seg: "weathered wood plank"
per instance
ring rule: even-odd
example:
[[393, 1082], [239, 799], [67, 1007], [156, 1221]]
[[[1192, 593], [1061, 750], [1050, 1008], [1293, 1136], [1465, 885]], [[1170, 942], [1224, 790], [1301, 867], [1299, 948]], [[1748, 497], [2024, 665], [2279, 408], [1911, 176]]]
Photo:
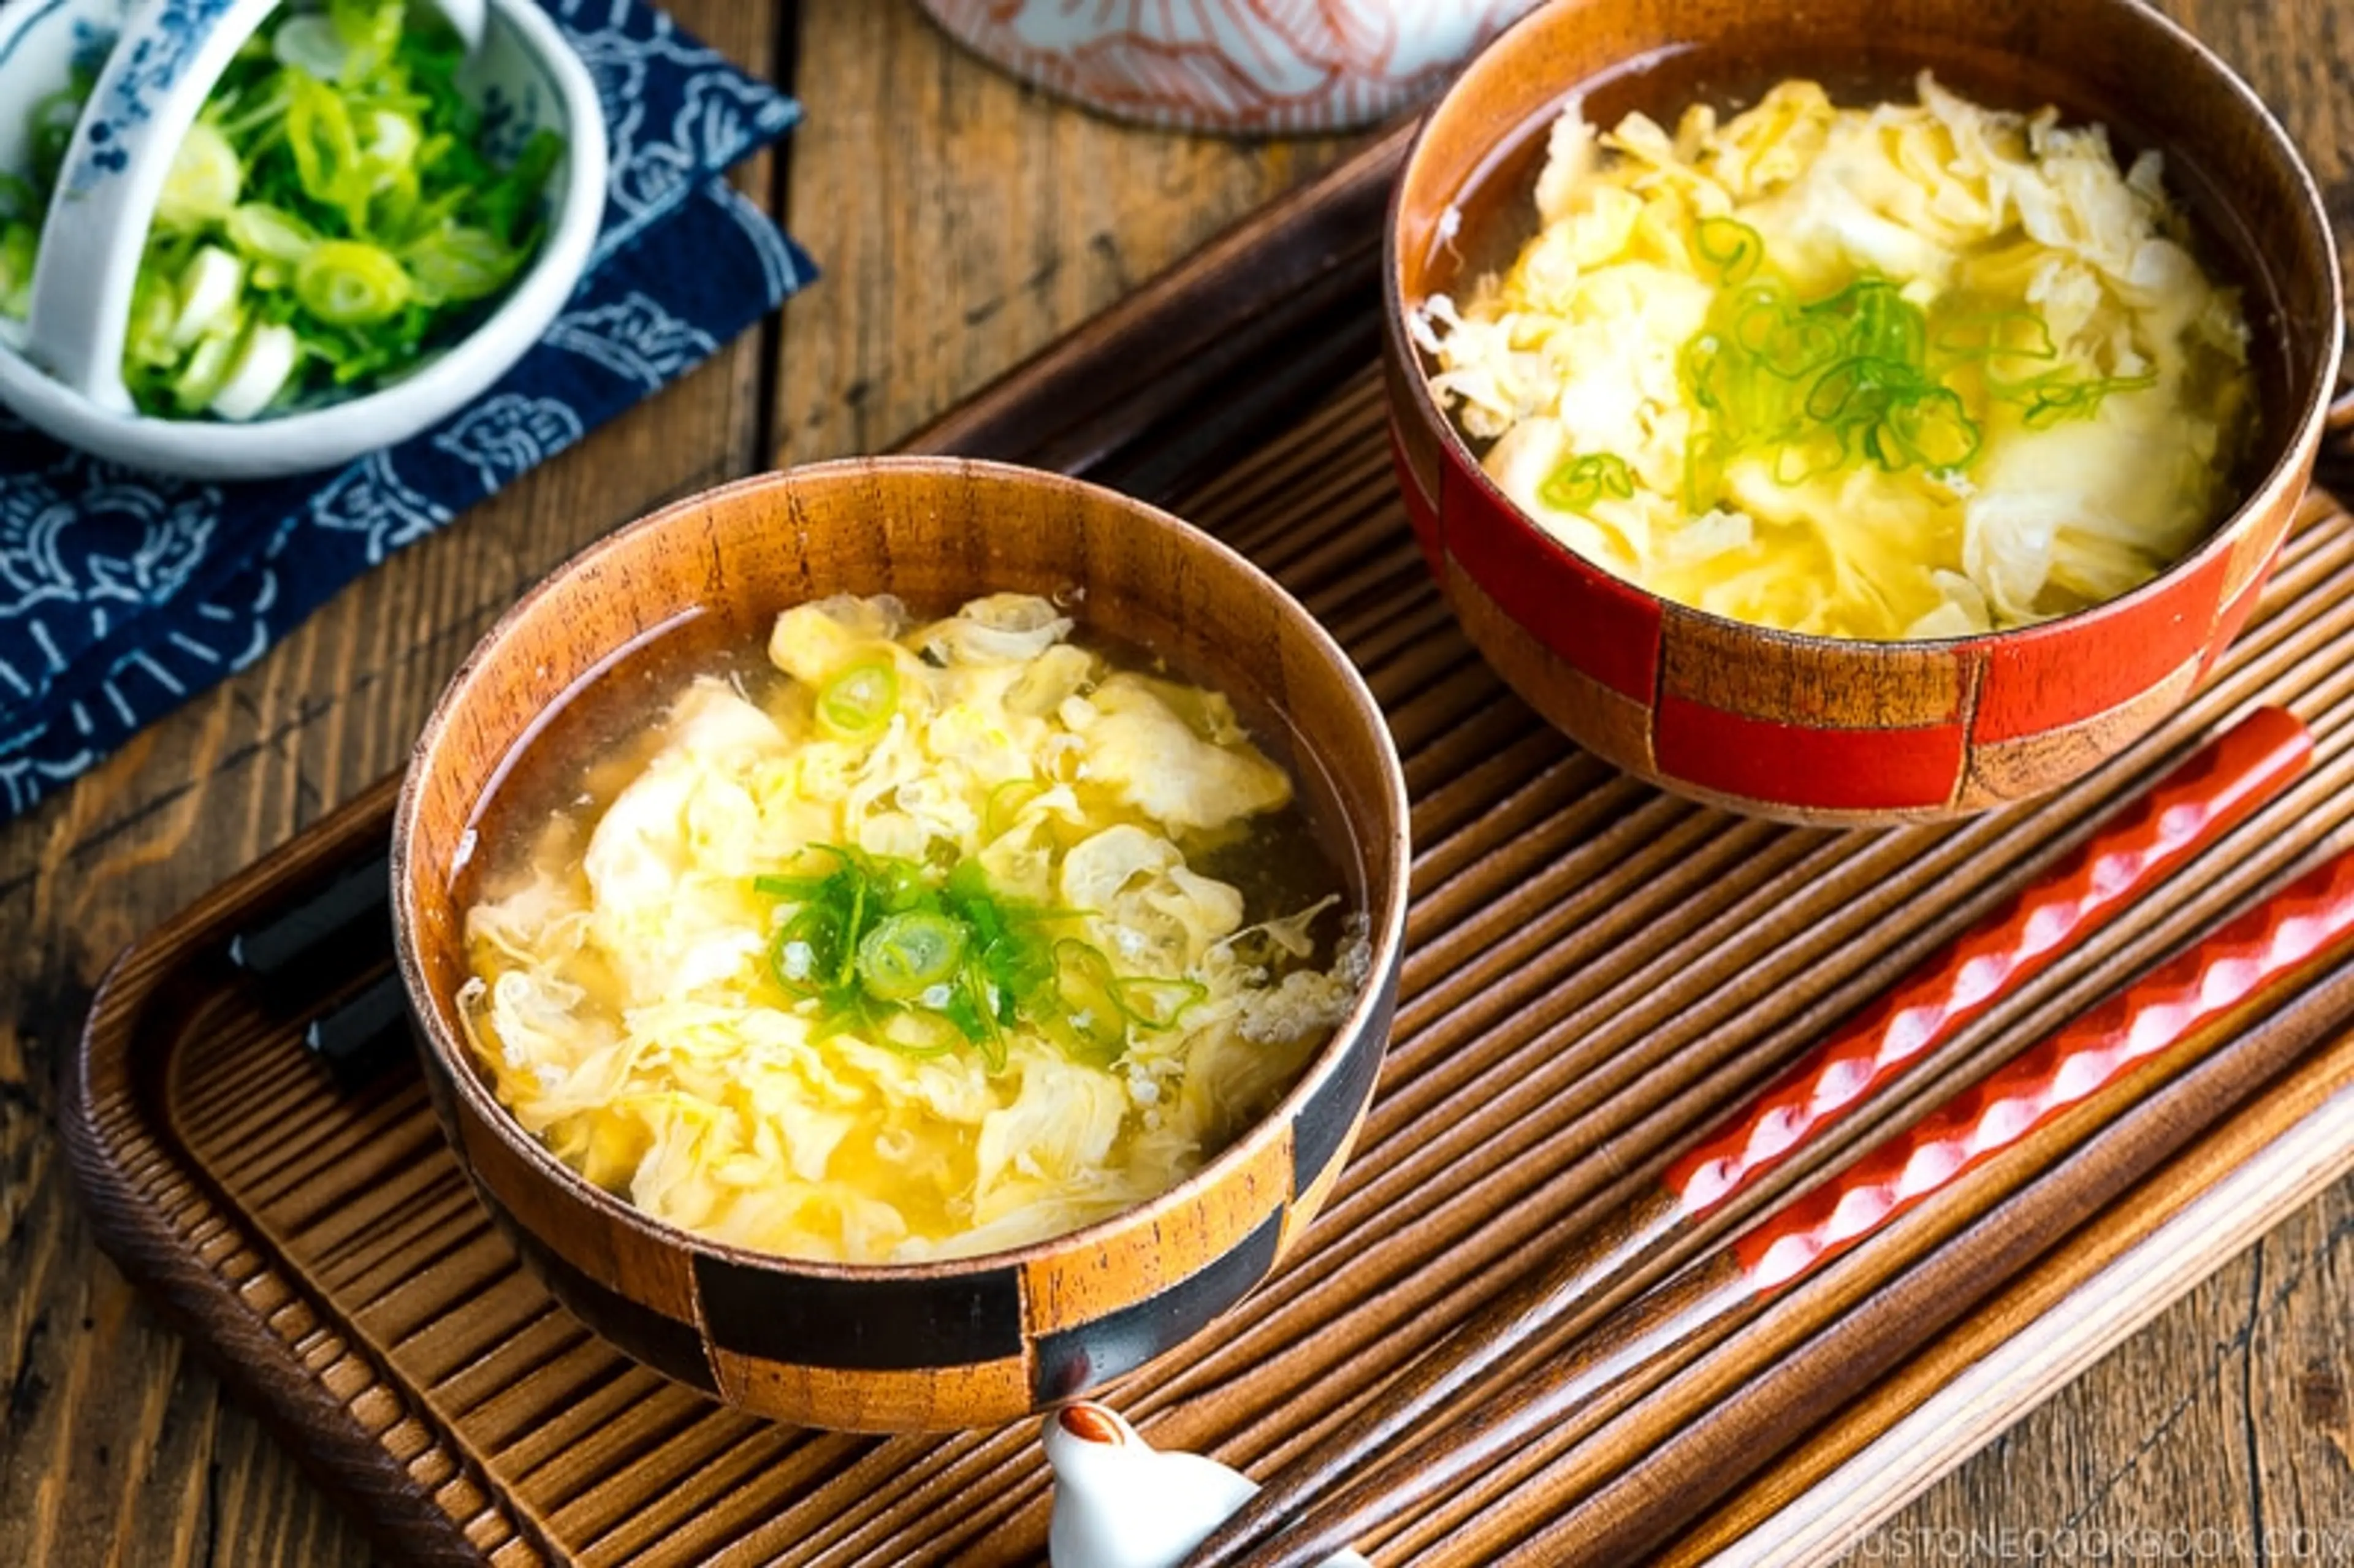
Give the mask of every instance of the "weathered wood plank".
[[[827, 270], [826, 282], [695, 376], [348, 591], [257, 668], [160, 725], [88, 781], [0, 835], [0, 943], [13, 957], [0, 992], [0, 1563], [365, 1563], [366, 1543], [96, 1254], [67, 1192], [48, 1123], [49, 1086], [97, 974], [123, 942], [394, 766], [440, 681], [512, 594], [578, 544], [667, 496], [756, 467], [876, 448], [965, 395], [1241, 214], [1338, 156], [1336, 144], [1231, 143], [1117, 128], [1029, 93], [949, 46], [904, 2], [814, 5], [789, 39], [782, 5], [673, 0], [681, 17], [744, 64], [777, 70], [790, 41], [810, 117], [791, 144], [786, 212]], [[2254, 1561], [2253, 1529], [2273, 1533], [2275, 1562], [2354, 1562], [2354, 1184], [2304, 1213], [1882, 1530], [1854, 1561], [1981, 1562], [2023, 1560], [2002, 1543], [2067, 1525], [2119, 1531], [2216, 1529], [2227, 1551], [2156, 1560]], [[2354, 6], [2346, 0], [2160, 0], [2246, 73], [2308, 152], [2341, 223], [2354, 221]]]
[[1242, 143], [1128, 128], [1066, 107], [985, 67], [928, 24], [911, 3], [890, 4], [808, 6], [795, 79], [810, 118], [794, 134], [788, 207], [790, 226], [831, 269], [823, 285], [792, 302], [782, 331], [774, 459], [779, 465], [880, 449], [1115, 300], [1248, 211], [1337, 160], [1352, 143]]

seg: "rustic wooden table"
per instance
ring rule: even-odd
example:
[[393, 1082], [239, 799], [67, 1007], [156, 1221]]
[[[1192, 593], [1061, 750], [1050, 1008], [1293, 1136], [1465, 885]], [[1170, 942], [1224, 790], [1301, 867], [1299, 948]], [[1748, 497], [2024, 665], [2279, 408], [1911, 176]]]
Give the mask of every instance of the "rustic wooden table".
[[[681, 18], [742, 64], [790, 84], [809, 111], [783, 154], [745, 172], [827, 270], [822, 282], [689, 378], [346, 591], [269, 658], [143, 735], [113, 761], [0, 837], [0, 1563], [271, 1564], [366, 1562], [366, 1542], [97, 1253], [69, 1191], [51, 1123], [52, 1084], [102, 966], [126, 941], [395, 767], [440, 683], [500, 608], [580, 544], [672, 497], [755, 469], [880, 448], [1120, 295], [1246, 211], [1336, 161], [1339, 141], [1238, 144], [1121, 129], [1027, 92], [944, 42], [905, 0], [671, 0]], [[2282, 1227], [1857, 1548], [1855, 1562], [2354, 1563], [2354, 1182], [2346, 1182]], [[2354, 220], [2354, 0], [2160, 0], [2243, 70], [2306, 150], [2341, 224]]]

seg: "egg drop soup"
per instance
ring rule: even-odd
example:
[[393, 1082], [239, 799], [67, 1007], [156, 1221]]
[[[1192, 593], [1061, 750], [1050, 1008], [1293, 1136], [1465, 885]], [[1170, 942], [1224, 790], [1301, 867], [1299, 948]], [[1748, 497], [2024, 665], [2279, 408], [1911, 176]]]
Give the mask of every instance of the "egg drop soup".
[[1431, 384], [1496, 482], [1536, 524], [1586, 559], [1661, 597], [1730, 619], [1801, 633], [1868, 640], [1959, 637], [2030, 625], [2126, 594], [2193, 549], [2228, 511], [2256, 417], [2240, 293], [2211, 274], [2158, 152], [2121, 164], [2104, 127], [1981, 107], [1921, 75], [1912, 101], [1842, 108], [1815, 80], [1783, 79], [1736, 114], [1695, 103], [1670, 128], [1638, 111], [1597, 128], [1575, 101], [1552, 126], [1528, 212], [1505, 213], [1516, 248], [1456, 291], [1416, 302], [1410, 326], [1431, 367]]
[[495, 788], [459, 889], [472, 976], [460, 1000], [472, 1051], [504, 1104], [564, 1162], [659, 1219], [723, 1243], [808, 1259], [884, 1264], [1000, 1251], [1069, 1231], [1145, 1202], [1183, 1180], [1274, 1106], [1355, 1002], [1370, 964], [1362, 916], [1350, 915], [1287, 771], [1247, 734], [1227, 697], [1074, 638], [1074, 622], [1048, 599], [1000, 594], [926, 620], [889, 598], [811, 602], [780, 615], [765, 650], [693, 648], [626, 661], [567, 703]]

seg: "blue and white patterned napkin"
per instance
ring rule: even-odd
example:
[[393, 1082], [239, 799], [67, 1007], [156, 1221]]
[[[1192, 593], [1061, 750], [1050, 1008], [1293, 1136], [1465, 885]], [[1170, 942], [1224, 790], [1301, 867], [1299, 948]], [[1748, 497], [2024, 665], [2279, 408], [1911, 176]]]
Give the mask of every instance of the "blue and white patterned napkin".
[[699, 363], [814, 276], [808, 260], [767, 216], [715, 176], [784, 133], [800, 116], [792, 101], [739, 71], [642, 0], [538, 0], [561, 26], [598, 81], [611, 135], [611, 168], [603, 230], [580, 288], [544, 340], [481, 399], [438, 428], [336, 471], [246, 484], [207, 483], [148, 476], [58, 445], [0, 410], [0, 821], [17, 814], [95, 765], [142, 726], [260, 656], [345, 584]]

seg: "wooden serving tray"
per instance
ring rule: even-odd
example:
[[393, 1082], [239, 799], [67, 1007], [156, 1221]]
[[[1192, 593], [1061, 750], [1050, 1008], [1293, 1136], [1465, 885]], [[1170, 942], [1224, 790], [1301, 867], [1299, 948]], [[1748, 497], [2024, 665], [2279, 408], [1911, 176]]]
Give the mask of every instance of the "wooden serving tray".
[[[1582, 755], [1515, 701], [1468, 647], [1424, 573], [1392, 480], [1376, 351], [1379, 224], [1395, 137], [1238, 230], [917, 438], [917, 448], [1009, 457], [1086, 473], [1170, 504], [1246, 552], [1299, 594], [1357, 658], [1392, 720], [1413, 792], [1416, 896], [1396, 1033], [1359, 1152], [1298, 1257], [1194, 1347], [1122, 1385], [1113, 1399], [1154, 1438], [1264, 1472], [1556, 1236], [1605, 1213], [1779, 1065], [2068, 847], [2101, 815], [2251, 702], [2287, 703], [2320, 738], [2313, 773], [2206, 859], [2011, 1001], [1903, 1087], [1914, 1107], [2077, 1011], [2339, 834], [2354, 813], [2354, 519], [2324, 497], [2309, 502], [2251, 630], [2183, 714], [2062, 797], [1956, 826], [1844, 835], [1747, 821], [1655, 792]], [[101, 987], [63, 1103], [63, 1134], [101, 1242], [390, 1549], [422, 1561], [491, 1562], [1031, 1562], [1043, 1554], [1047, 1486], [1033, 1427], [889, 1441], [787, 1430], [734, 1414], [606, 1350], [522, 1271], [449, 1159], [413, 1065], [343, 1090], [302, 1044], [305, 1028], [382, 979], [390, 955], [374, 932], [268, 986], [231, 964], [230, 943], [383, 850], [396, 781], [387, 780], [131, 948]], [[1676, 1561], [1804, 1562], [1835, 1551], [2354, 1163], [2354, 1044], [2333, 1041], [1845, 1407], [1824, 1414], [1778, 1463], [1670, 1548]], [[1412, 1520], [1379, 1554], [1477, 1562], [1504, 1544], [1471, 1525]], [[1836, 1143], [1792, 1167], [1768, 1199], [1848, 1150]], [[1733, 1393], [1772, 1401], [1770, 1376]]]

